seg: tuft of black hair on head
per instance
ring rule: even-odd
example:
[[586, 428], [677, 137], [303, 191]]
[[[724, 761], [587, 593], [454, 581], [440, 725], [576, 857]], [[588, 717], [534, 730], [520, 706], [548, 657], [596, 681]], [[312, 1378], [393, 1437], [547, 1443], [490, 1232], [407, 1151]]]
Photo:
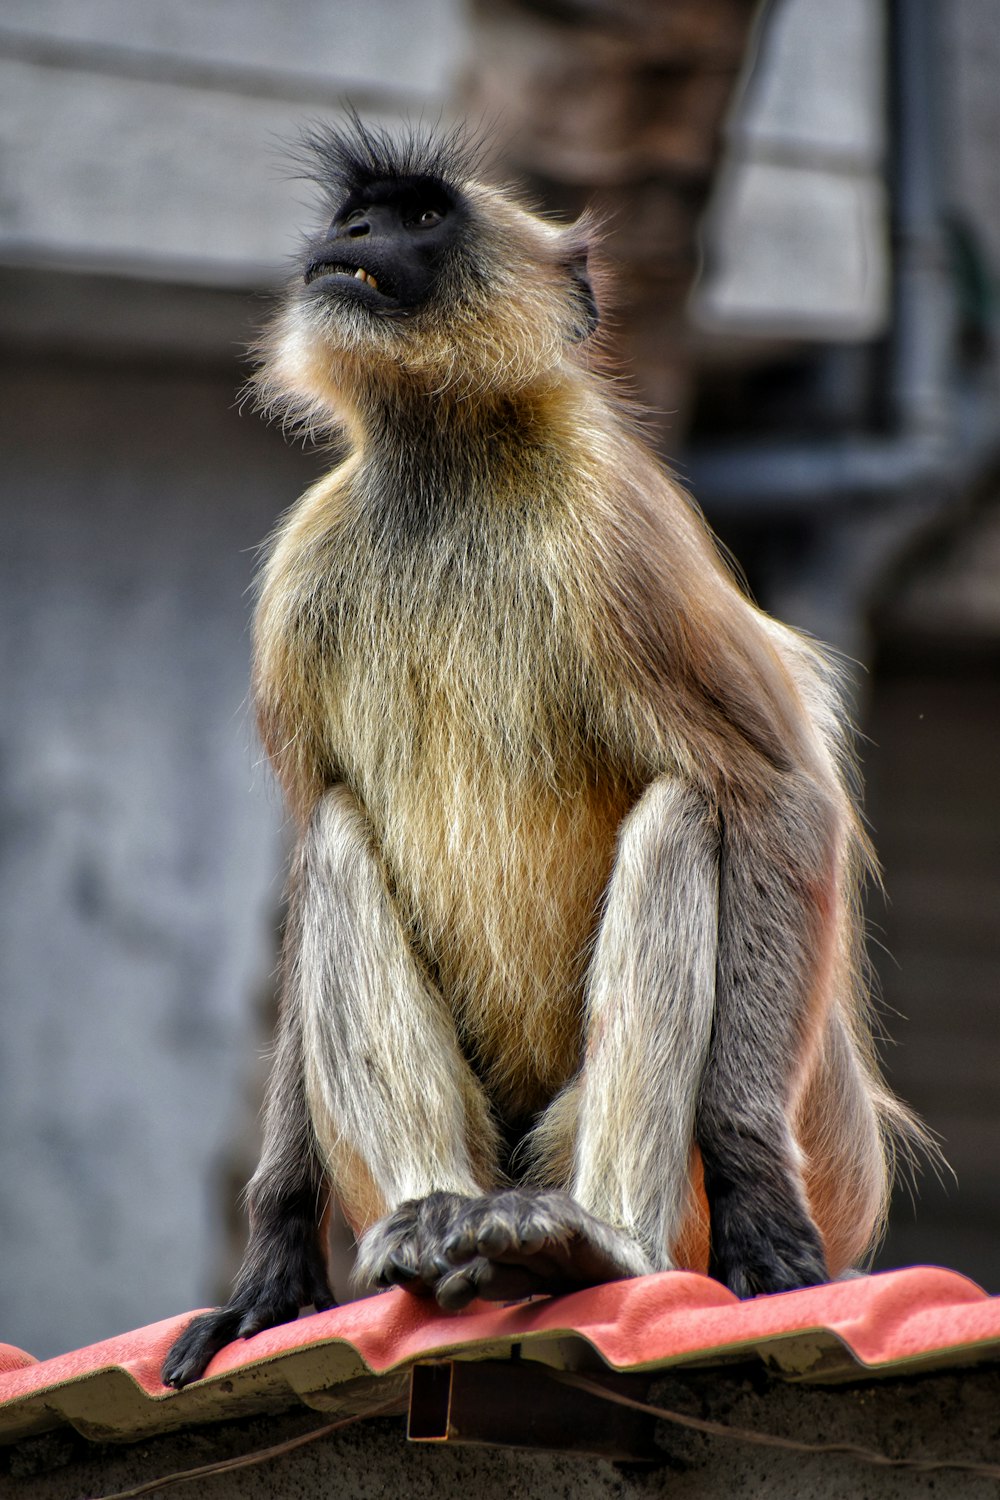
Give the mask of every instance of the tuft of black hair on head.
[[354, 108], [348, 108], [344, 124], [315, 124], [302, 132], [294, 155], [305, 176], [318, 184], [332, 201], [338, 202], [374, 183], [406, 178], [433, 178], [455, 188], [477, 172], [484, 153], [484, 144], [460, 124], [444, 130], [411, 123], [394, 130], [364, 122]]

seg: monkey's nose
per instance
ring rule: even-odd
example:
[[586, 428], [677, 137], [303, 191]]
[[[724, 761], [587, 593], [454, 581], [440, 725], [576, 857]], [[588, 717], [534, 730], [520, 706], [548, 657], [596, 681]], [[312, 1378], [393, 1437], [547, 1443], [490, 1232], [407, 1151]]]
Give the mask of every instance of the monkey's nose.
[[352, 238], [364, 237], [370, 233], [370, 224], [365, 220], [364, 222], [351, 225], [347, 231], [348, 236]]

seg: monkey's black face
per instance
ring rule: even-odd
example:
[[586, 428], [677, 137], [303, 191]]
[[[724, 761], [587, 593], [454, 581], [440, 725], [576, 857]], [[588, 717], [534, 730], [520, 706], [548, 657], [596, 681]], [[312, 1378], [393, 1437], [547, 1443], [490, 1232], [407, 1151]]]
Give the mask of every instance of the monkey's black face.
[[406, 315], [426, 303], [433, 293], [450, 250], [458, 243], [468, 213], [460, 199], [436, 178], [412, 177], [373, 182], [348, 196], [325, 236], [309, 245], [303, 281], [320, 296], [357, 302], [375, 312], [386, 315]]

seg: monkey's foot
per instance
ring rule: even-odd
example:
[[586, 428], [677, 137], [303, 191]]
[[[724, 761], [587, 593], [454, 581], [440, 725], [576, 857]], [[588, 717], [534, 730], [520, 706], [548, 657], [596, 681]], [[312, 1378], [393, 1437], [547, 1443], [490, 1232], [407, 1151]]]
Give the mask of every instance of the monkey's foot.
[[811, 1219], [796, 1206], [784, 1205], [784, 1213], [762, 1213], [759, 1205], [741, 1205], [726, 1195], [711, 1199], [711, 1248], [709, 1274], [723, 1283], [741, 1299], [822, 1284], [830, 1280], [821, 1239]]
[[459, 1310], [475, 1297], [501, 1301], [514, 1300], [539, 1293], [556, 1294], [647, 1273], [653, 1268], [643, 1250], [628, 1234], [594, 1217], [564, 1191], [519, 1188], [503, 1191], [469, 1202], [441, 1248], [452, 1269], [437, 1282], [433, 1292], [444, 1310]]
[[298, 1272], [281, 1274], [277, 1267], [260, 1279], [238, 1290], [225, 1306], [200, 1315], [191, 1322], [171, 1347], [161, 1371], [163, 1383], [179, 1388], [199, 1378], [216, 1353], [237, 1338], [247, 1338], [266, 1328], [294, 1320], [303, 1306], [313, 1305], [318, 1311], [335, 1305], [317, 1250], [316, 1263], [298, 1268]]

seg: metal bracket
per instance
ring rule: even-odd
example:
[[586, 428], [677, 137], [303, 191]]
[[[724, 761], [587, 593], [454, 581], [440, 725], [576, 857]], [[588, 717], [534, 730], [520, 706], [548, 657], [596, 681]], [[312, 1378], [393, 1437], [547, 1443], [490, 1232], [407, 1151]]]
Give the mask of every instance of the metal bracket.
[[[508, 1361], [439, 1361], [418, 1363], [412, 1368], [407, 1436], [411, 1442], [484, 1445], [573, 1452], [612, 1460], [647, 1461], [664, 1458], [654, 1439], [654, 1419], [612, 1404], [586, 1392], [571, 1390], [548, 1378], [547, 1367], [536, 1362], [516, 1359]], [[648, 1383], [643, 1379], [607, 1376], [609, 1382], [640, 1395]]]

